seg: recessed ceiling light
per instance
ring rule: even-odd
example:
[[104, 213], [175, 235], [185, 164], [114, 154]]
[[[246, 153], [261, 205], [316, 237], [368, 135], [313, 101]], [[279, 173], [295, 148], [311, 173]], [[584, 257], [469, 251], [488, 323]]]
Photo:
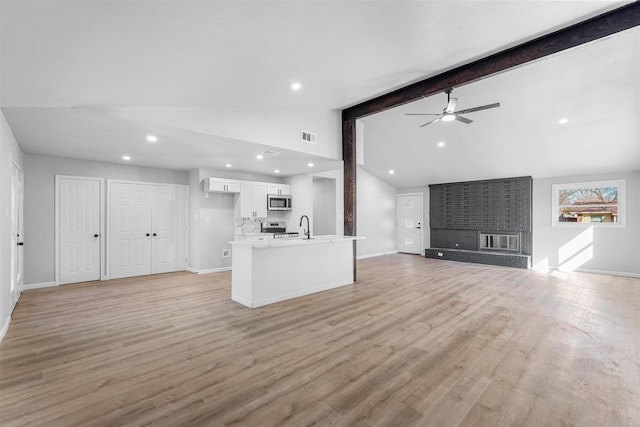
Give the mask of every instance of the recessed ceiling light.
[[309, 164], [308, 162], [308, 167], [314, 167], [314, 163], [310, 162]]
[[559, 120], [558, 123], [560, 124], [564, 124], [568, 123], [569, 120], [567, 118], [563, 118]]
[[127, 155], [123, 155], [125, 156], [122, 156], [122, 159], [127, 161], [131, 160], [131, 157]]
[[394, 170], [390, 170], [387, 172], [391, 175], [392, 175], [396, 172]]
[[294, 91], [297, 91], [301, 89], [301, 84], [297, 82], [295, 82], [291, 85], [291, 89]]
[[276, 174], [281, 172], [279, 171], [281, 170], [276, 169], [275, 171], [274, 169], [274, 173], [276, 173]]
[[232, 165], [228, 163], [225, 165], [227, 168], [231, 168], [232, 166]]
[[262, 154], [258, 154], [257, 156], [256, 154], [256, 158], [260, 160], [263, 159], [263, 155]]
[[445, 146], [445, 142], [441, 141], [437, 143], [438, 147], [443, 147]]
[[158, 141], [156, 140], [158, 140], [156, 136], [152, 135], [148, 135], [146, 138], [146, 139], [148, 142], [152, 142], [153, 143]]

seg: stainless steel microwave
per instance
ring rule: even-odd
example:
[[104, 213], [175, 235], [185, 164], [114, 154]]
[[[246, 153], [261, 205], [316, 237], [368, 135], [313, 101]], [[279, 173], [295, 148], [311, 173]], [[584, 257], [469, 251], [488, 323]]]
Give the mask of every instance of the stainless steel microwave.
[[267, 209], [271, 211], [280, 211], [291, 210], [292, 208], [291, 195], [287, 195], [267, 194]]

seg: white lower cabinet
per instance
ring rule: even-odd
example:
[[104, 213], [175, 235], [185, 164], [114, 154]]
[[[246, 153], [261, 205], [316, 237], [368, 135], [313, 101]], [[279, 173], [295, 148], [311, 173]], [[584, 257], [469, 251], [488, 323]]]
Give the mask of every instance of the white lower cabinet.
[[236, 217], [245, 218], [267, 218], [267, 183], [243, 181], [242, 180], [240, 194], [236, 201], [235, 209], [236, 213]]
[[187, 213], [187, 187], [180, 185], [169, 185], [119, 182], [109, 182], [109, 252], [109, 278], [117, 278], [184, 270], [186, 269]]

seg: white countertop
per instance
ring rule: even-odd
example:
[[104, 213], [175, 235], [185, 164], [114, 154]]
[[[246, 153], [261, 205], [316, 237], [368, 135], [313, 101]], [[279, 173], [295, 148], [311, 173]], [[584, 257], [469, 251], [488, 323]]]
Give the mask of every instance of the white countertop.
[[310, 245], [334, 243], [364, 239], [366, 237], [359, 236], [320, 235], [322, 236], [312, 236], [310, 240], [302, 237], [296, 238], [271, 239], [251, 240], [238, 240], [229, 242], [234, 245], [249, 246], [256, 248], [269, 248], [293, 246], [306, 245]]

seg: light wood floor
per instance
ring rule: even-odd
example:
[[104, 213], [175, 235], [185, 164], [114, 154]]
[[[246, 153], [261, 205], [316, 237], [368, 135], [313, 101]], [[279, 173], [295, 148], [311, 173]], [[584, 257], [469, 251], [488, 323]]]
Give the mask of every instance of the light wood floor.
[[256, 309], [248, 309], [230, 301], [230, 272], [205, 275], [177, 273], [25, 291], [15, 311], [9, 331], [0, 346], [0, 425], [59, 426], [87, 425], [104, 426], [130, 425], [357, 426], [640, 426], [640, 279], [582, 274], [561, 277], [522, 270], [443, 261], [398, 254], [358, 261], [358, 284]]

